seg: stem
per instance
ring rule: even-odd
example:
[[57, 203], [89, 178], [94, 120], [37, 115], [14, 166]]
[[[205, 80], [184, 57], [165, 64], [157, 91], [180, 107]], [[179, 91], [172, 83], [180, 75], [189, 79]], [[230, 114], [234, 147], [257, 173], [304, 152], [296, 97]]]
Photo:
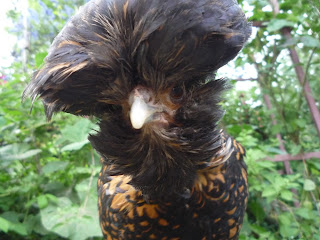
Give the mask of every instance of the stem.
[[[303, 89], [304, 88], [308, 78], [309, 68], [311, 64], [312, 59], [314, 55], [315, 51], [318, 48], [313, 48], [311, 53], [308, 59], [308, 61], [306, 66], [305, 73], [302, 85]], [[303, 94], [300, 94], [299, 102], [298, 105], [298, 109], [301, 109], [302, 102], [302, 98]]]

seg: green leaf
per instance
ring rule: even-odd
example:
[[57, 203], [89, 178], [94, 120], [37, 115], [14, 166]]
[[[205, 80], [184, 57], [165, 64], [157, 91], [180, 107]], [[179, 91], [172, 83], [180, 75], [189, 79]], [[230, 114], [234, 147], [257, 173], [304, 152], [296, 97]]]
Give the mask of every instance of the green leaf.
[[279, 215], [279, 220], [281, 224], [285, 225], [290, 226], [290, 225], [292, 221], [292, 217], [291, 215], [287, 213], [284, 213]]
[[237, 125], [229, 125], [231, 126], [227, 126], [228, 133], [232, 135], [236, 135], [240, 134], [243, 129], [241, 126]]
[[263, 227], [255, 224], [251, 224], [253, 225], [250, 225], [251, 230], [256, 233], [259, 234], [263, 234], [267, 232], [267, 230]]
[[76, 143], [81, 142], [85, 140], [87, 140], [88, 134], [97, 126], [90, 121], [90, 120], [83, 118], [84, 119], [80, 119], [79, 121], [72, 125], [68, 125], [64, 128], [61, 131], [61, 132], [63, 136], [63, 140], [66, 140], [72, 143]]
[[66, 169], [66, 168], [69, 164], [68, 162], [58, 161], [53, 161], [55, 162], [50, 162], [47, 164], [42, 168], [42, 172], [45, 174], [49, 174], [57, 171], [61, 171]]
[[280, 235], [281, 233], [282, 237], [292, 238], [298, 235], [299, 234], [299, 230], [298, 225], [295, 221], [293, 216], [290, 213], [286, 212], [279, 215], [280, 231]]
[[29, 150], [30, 146], [30, 145], [23, 143], [14, 143], [16, 144], [5, 145], [7, 146], [0, 147], [0, 159], [2, 160], [0, 164], [3, 166], [8, 166], [6, 165], [10, 164], [10, 161], [27, 159], [28, 158], [32, 157], [40, 153], [41, 151], [41, 149], [35, 149]]
[[258, 221], [263, 221], [263, 219], [264, 219], [266, 215], [263, 207], [260, 202], [256, 201], [254, 201], [249, 204], [250, 211], [254, 214]]
[[43, 226], [49, 231], [51, 231], [65, 238], [77, 240], [84, 240], [90, 237], [100, 237], [102, 236], [98, 220], [99, 219], [96, 205], [97, 197], [89, 194], [87, 203], [84, 207], [83, 203], [80, 205], [73, 204], [68, 198], [64, 197], [58, 198], [58, 202], [56, 206], [56, 204], [49, 203], [48, 207], [40, 210], [41, 218]]
[[289, 227], [285, 225], [280, 225], [280, 232], [281, 236], [287, 238], [291, 239], [295, 239], [295, 238], [299, 233], [299, 228], [297, 227]]
[[300, 128], [304, 128], [306, 125], [307, 124], [305, 119], [297, 119], [294, 121]]
[[40, 209], [42, 209], [48, 206], [48, 200], [46, 196], [44, 195], [42, 195], [38, 197], [37, 200], [38, 205]]
[[300, 208], [296, 210], [295, 213], [301, 217], [308, 220], [314, 219], [313, 218], [312, 214], [310, 210], [306, 208]]
[[282, 19], [272, 19], [269, 23], [267, 27], [267, 31], [270, 32], [277, 31], [283, 28], [284, 27], [294, 27], [295, 23], [294, 22]]
[[0, 218], [0, 230], [6, 233], [8, 232], [10, 226], [10, 222], [5, 219], [1, 217]]
[[305, 179], [304, 183], [304, 187], [303, 187], [305, 191], [311, 191], [315, 190], [316, 186], [316, 185], [313, 181], [309, 179]]
[[[98, 179], [95, 176], [92, 180], [88, 179], [86, 179], [82, 181], [78, 184], [77, 184], [75, 188], [79, 197], [79, 198], [81, 201], [85, 201], [85, 199], [87, 196], [88, 195], [95, 196], [97, 193], [95, 188], [92, 188], [92, 184], [96, 182], [97, 182]], [[88, 184], [92, 183], [91, 184], [91, 185]]]
[[302, 148], [302, 146], [300, 145], [293, 145], [292, 143], [291, 150], [291, 154], [294, 156], [300, 153]]
[[89, 140], [86, 139], [86, 140], [79, 142], [72, 143], [65, 146], [61, 149], [62, 152], [67, 151], [73, 151], [81, 149], [82, 147], [89, 143]]
[[5, 213], [1, 214], [1, 217], [5, 219], [10, 222], [14, 223], [18, 223], [20, 219], [21, 214], [18, 213], [13, 211], [6, 211], [8, 212], [3, 212]]
[[19, 234], [19, 235], [26, 236], [28, 235], [27, 228], [27, 226], [26, 226], [21, 223], [14, 223], [16, 224], [11, 224], [10, 227], [10, 231], [13, 231]]
[[25, 219], [23, 222], [23, 223], [26, 227], [28, 231], [28, 232], [30, 236], [30, 232], [35, 232], [41, 235], [49, 235], [50, 233], [42, 226], [41, 221], [40, 214], [35, 215], [31, 214], [29, 214]]
[[320, 43], [319, 39], [317, 39], [311, 36], [303, 36], [302, 38], [301, 36], [301, 41], [304, 45], [305, 46], [307, 47], [318, 48], [320, 47]]
[[257, 145], [258, 144], [258, 140], [250, 135], [248, 134], [244, 135], [246, 134], [241, 133], [239, 137], [236, 139], [240, 142], [245, 146], [249, 147], [253, 147]]
[[34, 156], [42, 152], [42, 150], [40, 149], [32, 149], [34, 150], [30, 150], [22, 153], [19, 153], [11, 155], [4, 156], [3, 159], [4, 160], [8, 161], [9, 160], [20, 160], [29, 158]]
[[293, 201], [293, 196], [292, 192], [288, 190], [283, 190], [285, 191], [281, 191], [280, 194], [281, 198], [288, 201]]
[[2, 218], [9, 222], [9, 230], [7, 231], [12, 231], [20, 235], [25, 236], [28, 234], [27, 231], [27, 227], [22, 223], [19, 221], [21, 220], [23, 215], [19, 213], [11, 211], [9, 211], [2, 214], [1, 213], [1, 218]]
[[285, 152], [279, 149], [279, 148], [267, 146], [265, 148], [266, 151], [272, 154], [284, 154]]
[[66, 187], [67, 186], [65, 186], [60, 182], [54, 181], [52, 181], [43, 185], [43, 190], [46, 192], [56, 193], [60, 192], [65, 191]]
[[275, 190], [273, 186], [268, 186], [262, 193], [262, 197], [268, 197], [277, 195], [277, 191]]
[[263, 161], [257, 161], [257, 165], [261, 166], [261, 167], [269, 169], [273, 169], [274, 168], [276, 164], [274, 162], [266, 160], [261, 160]]
[[36, 68], [40, 68], [43, 63], [44, 63], [44, 59], [47, 55], [49, 53], [45, 52], [40, 52], [36, 54], [35, 57]]
[[56, 203], [58, 202], [58, 198], [55, 196], [51, 194], [46, 194], [47, 199], [53, 203], [57, 204]]
[[299, 37], [292, 37], [294, 38], [286, 39], [285, 43], [280, 45], [281, 48], [286, 48], [294, 46], [298, 43], [299, 43], [300, 39]]

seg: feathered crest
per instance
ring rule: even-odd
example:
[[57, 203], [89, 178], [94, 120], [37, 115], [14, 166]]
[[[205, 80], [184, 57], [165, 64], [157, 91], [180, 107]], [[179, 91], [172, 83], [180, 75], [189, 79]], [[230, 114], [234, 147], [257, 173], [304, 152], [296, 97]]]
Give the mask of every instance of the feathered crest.
[[158, 89], [164, 88], [172, 84], [183, 84], [194, 81], [211, 73], [235, 57], [250, 35], [250, 27], [242, 11], [234, 0], [204, 0], [200, 1], [188, 0], [92, 0], [85, 5], [67, 24], [55, 39], [45, 60], [44, 66], [34, 74], [30, 83], [24, 91], [23, 97], [31, 96], [34, 101], [39, 95], [45, 106], [47, 118], [51, 118], [54, 112], [63, 111], [78, 115], [100, 115], [111, 110], [110, 105], [116, 105], [126, 100], [128, 94], [137, 83], [143, 83], [151, 88]]

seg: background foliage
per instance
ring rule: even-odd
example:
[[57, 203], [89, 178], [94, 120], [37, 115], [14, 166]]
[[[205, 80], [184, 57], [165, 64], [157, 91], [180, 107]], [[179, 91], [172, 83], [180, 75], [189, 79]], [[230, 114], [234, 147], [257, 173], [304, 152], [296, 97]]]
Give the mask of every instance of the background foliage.
[[[320, 239], [320, 213], [319, 208], [320, 164], [319, 159], [314, 159], [291, 162], [292, 175], [283, 175], [283, 164], [264, 160], [277, 154], [284, 154], [279, 149], [276, 133], [281, 133], [287, 152], [293, 155], [298, 153], [320, 151], [320, 142], [288, 53], [288, 48], [295, 47], [298, 53], [315, 98], [319, 106], [320, 86], [319, 82], [320, 64], [320, 3], [316, 0], [280, 0], [280, 14], [273, 14], [271, 2], [259, 0], [240, 1], [252, 21], [262, 22], [262, 27], [255, 29], [252, 39], [237, 59], [228, 67], [236, 75], [230, 76], [221, 71], [220, 75], [231, 79], [246, 78], [248, 69], [254, 69], [254, 78], [260, 78], [259, 83], [231, 81], [236, 87], [225, 96], [227, 100], [223, 103], [226, 113], [221, 125], [246, 147], [250, 189], [250, 198], [246, 217], [240, 239]], [[71, 239], [102, 238], [98, 223], [96, 187], [97, 176], [100, 168], [99, 158], [88, 142], [87, 135], [96, 128], [93, 119], [76, 117], [62, 113], [55, 116], [51, 122], [46, 122], [40, 101], [34, 103], [32, 114], [29, 115], [30, 99], [21, 105], [21, 94], [32, 72], [41, 65], [53, 38], [69, 18], [86, 1], [82, 0], [28, 0], [27, 25], [23, 24], [26, 17], [17, 7], [7, 13], [15, 27], [8, 30], [17, 36], [17, 43], [13, 53], [15, 61], [10, 68], [0, 69], [5, 77], [0, 82], [0, 239]], [[293, 38], [289, 41], [284, 39], [279, 31], [283, 26], [291, 26]], [[264, 104], [263, 94], [269, 94], [273, 106], [269, 111]], [[20, 43], [28, 35], [28, 49], [21, 48]], [[273, 125], [270, 118], [272, 113], [278, 124]], [[26, 36], [24, 26], [28, 26]], [[21, 58], [25, 54], [27, 59]]]

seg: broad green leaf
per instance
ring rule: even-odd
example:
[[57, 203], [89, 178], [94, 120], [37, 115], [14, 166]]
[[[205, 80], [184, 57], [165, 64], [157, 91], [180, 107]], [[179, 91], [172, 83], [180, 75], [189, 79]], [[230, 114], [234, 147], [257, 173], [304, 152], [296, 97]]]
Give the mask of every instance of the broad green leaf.
[[27, 144], [23, 144], [25, 143], [19, 144], [20, 143], [16, 143], [14, 144], [9, 145], [2, 147], [0, 147], [0, 158], [3, 165], [4, 163], [9, 161], [26, 159], [34, 156], [40, 153], [41, 151], [42, 150], [38, 149], [27, 150], [31, 147]]
[[51, 194], [46, 194], [47, 199], [53, 203], [57, 203], [58, 202], [58, 198], [55, 196]]
[[293, 219], [291, 218], [293, 218], [290, 214], [286, 213], [281, 214], [279, 216], [279, 220], [281, 224], [289, 226], [291, 223]]
[[281, 191], [280, 194], [281, 198], [288, 201], [293, 201], [293, 196], [292, 192], [288, 190], [283, 190], [285, 191]]
[[88, 135], [88, 134], [97, 126], [90, 121], [90, 120], [83, 118], [81, 119], [73, 125], [68, 125], [61, 130], [62, 136], [63, 139], [68, 141], [72, 143], [76, 143], [81, 142], [87, 139]]
[[286, 212], [279, 215], [280, 229], [280, 234], [284, 237], [292, 238], [296, 236], [299, 232], [299, 230], [298, 225], [294, 219], [294, 215], [293, 217], [291, 213]]
[[72, 151], [81, 149], [82, 147], [89, 143], [89, 140], [86, 139], [86, 140], [79, 142], [72, 143], [65, 146], [60, 150], [62, 151]]
[[[80, 200], [83, 201], [84, 201], [87, 195], [90, 194], [92, 196], [96, 196], [97, 194], [96, 189], [92, 186], [93, 184], [94, 186], [98, 179], [95, 176], [92, 180], [88, 179], [86, 179], [82, 181], [78, 184], [77, 184], [75, 188], [79, 197]], [[90, 184], [91, 182], [91, 186]]]
[[45, 192], [56, 193], [65, 191], [67, 187], [63, 184], [60, 182], [54, 181], [50, 181], [52, 182], [49, 182], [43, 185], [43, 189]]
[[64, 170], [69, 164], [68, 162], [58, 161], [53, 161], [55, 162], [50, 162], [47, 164], [42, 168], [42, 172], [45, 174], [49, 174], [54, 172]]
[[25, 236], [28, 234], [27, 231], [27, 227], [22, 223], [19, 221], [21, 220], [23, 215], [19, 213], [11, 211], [9, 211], [4, 213], [0, 216], [3, 220], [4, 219], [9, 222], [9, 230], [7, 231], [12, 231], [20, 235]]
[[296, 239], [293, 237], [296, 237], [299, 233], [299, 228], [297, 227], [292, 227], [285, 225], [280, 225], [280, 233], [282, 237], [292, 239]]
[[313, 181], [309, 179], [305, 179], [304, 184], [304, 190], [307, 191], [311, 191], [315, 190], [316, 186], [316, 185]]
[[34, 150], [30, 150], [23, 153], [6, 156], [4, 156], [4, 160], [20, 160], [29, 158], [34, 156], [42, 152], [42, 150], [40, 149], [32, 149]]
[[281, 44], [280, 47], [282, 48], [286, 48], [294, 46], [298, 43], [299, 43], [300, 39], [299, 37], [292, 37], [294, 38], [286, 39], [285, 43]]
[[15, 224], [11, 224], [10, 227], [10, 231], [13, 231], [20, 235], [25, 236], [27, 236], [28, 235], [27, 226], [23, 225], [25, 224], [19, 223], [13, 223]]
[[18, 223], [21, 217], [21, 214], [13, 211], [9, 211], [5, 212], [2, 214], [0, 216], [1, 217], [5, 219], [10, 222], [14, 223]]
[[25, 219], [23, 223], [26, 227], [28, 231], [28, 234], [30, 234], [30, 232], [35, 232], [43, 236], [45, 235], [49, 235], [50, 233], [43, 227], [41, 223], [41, 219], [40, 214], [35, 215], [31, 214], [29, 214]]
[[306, 123], [305, 119], [297, 119], [296, 118], [295, 123], [301, 128], [305, 127], [307, 123]]
[[14, 144], [12, 144], [0, 147], [0, 156], [11, 155], [15, 154], [20, 151], [27, 151], [30, 147], [30, 145], [29, 144], [21, 143], [23, 144], [16, 143]]
[[[80, 205], [75, 204], [71, 202], [71, 200], [65, 197], [58, 198], [57, 204], [50, 203], [46, 208], [40, 210], [42, 222], [43, 226], [49, 231], [55, 232], [57, 234], [63, 237], [76, 240], [83, 240], [88, 238], [96, 236], [98, 237], [102, 236], [99, 224], [99, 220], [97, 206], [97, 197], [96, 192], [90, 189], [87, 193], [88, 198], [86, 205], [82, 205], [86, 202], [83, 200]], [[89, 179], [88, 178], [87, 185], [88, 186]], [[92, 194], [93, 191], [96, 194]]]
[[44, 208], [48, 206], [48, 200], [46, 196], [45, 195], [41, 195], [37, 198], [37, 202], [40, 209]]
[[10, 226], [10, 222], [5, 219], [1, 217], [0, 218], [0, 230], [6, 233], [8, 232]]
[[305, 219], [311, 220], [313, 218], [312, 213], [309, 209], [305, 208], [300, 208], [296, 210], [295, 213], [301, 217]]
[[277, 192], [274, 188], [273, 186], [268, 186], [262, 193], [262, 197], [267, 197], [274, 196], [278, 193]]
[[[72, 203], [68, 198], [64, 197], [58, 199], [58, 205], [49, 204], [48, 206], [40, 211], [42, 224], [48, 231], [52, 231], [57, 233], [59, 235], [66, 238], [70, 236], [71, 234], [72, 228], [68, 229], [67, 225], [69, 220], [70, 216], [74, 216], [76, 213], [76, 211], [74, 207], [72, 207]], [[68, 213], [69, 217], [67, 215]]]
[[318, 48], [320, 47], [320, 43], [319, 39], [315, 38], [311, 36], [303, 36], [302, 38], [301, 36], [301, 41], [304, 45], [305, 46], [307, 47]]

